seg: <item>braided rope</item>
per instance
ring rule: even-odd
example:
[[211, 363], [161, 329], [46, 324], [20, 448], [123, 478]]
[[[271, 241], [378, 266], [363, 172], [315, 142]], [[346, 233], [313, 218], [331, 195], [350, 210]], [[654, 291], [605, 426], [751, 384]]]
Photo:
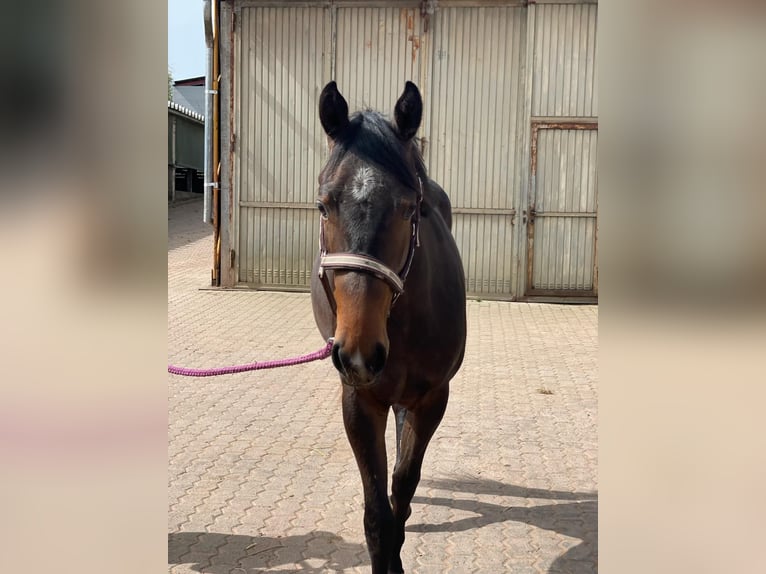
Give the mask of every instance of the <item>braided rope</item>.
[[172, 374], [191, 377], [205, 377], [244, 372], [248, 371], [270, 369], [296, 365], [324, 359], [330, 356], [333, 344], [333, 340], [331, 338], [323, 348], [315, 352], [297, 357], [271, 361], [255, 362], [247, 364], [206, 369], [194, 369], [168, 365], [168, 372]]

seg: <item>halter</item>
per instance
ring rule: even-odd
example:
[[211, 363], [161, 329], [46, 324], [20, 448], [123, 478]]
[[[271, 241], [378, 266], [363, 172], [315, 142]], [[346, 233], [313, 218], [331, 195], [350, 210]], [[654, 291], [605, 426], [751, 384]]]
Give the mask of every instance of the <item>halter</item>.
[[333, 314], [337, 316], [337, 305], [326, 269], [340, 269], [360, 272], [369, 274], [387, 283], [393, 292], [392, 307], [404, 290], [404, 283], [408, 275], [414, 256], [415, 250], [419, 245], [419, 226], [421, 205], [423, 197], [422, 180], [418, 177], [419, 187], [415, 211], [411, 219], [411, 234], [408, 254], [402, 270], [398, 274], [376, 258], [366, 255], [346, 252], [330, 254], [327, 253], [324, 234], [324, 217], [320, 215], [320, 261], [318, 274], [325, 292]]

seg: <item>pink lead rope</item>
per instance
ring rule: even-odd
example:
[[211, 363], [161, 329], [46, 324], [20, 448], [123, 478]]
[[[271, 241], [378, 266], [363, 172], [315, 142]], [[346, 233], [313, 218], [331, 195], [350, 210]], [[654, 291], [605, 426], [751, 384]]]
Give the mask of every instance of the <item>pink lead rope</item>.
[[247, 364], [207, 369], [193, 369], [168, 365], [168, 372], [172, 374], [193, 377], [205, 377], [236, 373], [257, 370], [269, 369], [296, 365], [324, 359], [330, 356], [334, 342], [331, 338], [323, 348], [315, 352], [297, 357], [280, 360], [257, 362]]

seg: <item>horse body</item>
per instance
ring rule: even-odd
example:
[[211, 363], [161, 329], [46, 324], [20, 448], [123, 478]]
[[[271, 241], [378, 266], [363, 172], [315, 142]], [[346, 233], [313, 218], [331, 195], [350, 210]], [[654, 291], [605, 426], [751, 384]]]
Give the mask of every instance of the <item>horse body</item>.
[[[331, 293], [327, 293], [319, 278], [323, 253], [317, 255], [312, 276], [312, 302], [316, 323], [324, 338], [334, 337], [333, 360], [343, 384], [342, 404], [345, 429], [360, 471], [365, 497], [364, 528], [374, 574], [403, 571], [400, 554], [411, 501], [418, 483], [425, 450], [445, 411], [449, 392], [449, 382], [462, 364], [466, 334], [464, 274], [459, 254], [450, 232], [451, 212], [448, 195], [429, 178], [413, 140], [422, 116], [422, 103], [417, 87], [408, 82], [394, 110], [395, 122], [390, 122], [376, 112], [364, 111], [349, 118], [347, 105], [333, 81], [324, 88], [320, 102], [320, 119], [330, 139], [331, 157], [320, 175], [319, 205], [323, 228], [323, 251], [367, 256], [404, 276], [404, 290], [397, 300], [393, 288], [378, 276], [352, 268], [327, 271]], [[396, 414], [397, 459], [393, 473], [391, 499], [387, 492], [388, 471], [384, 436], [388, 414], [393, 409]]]

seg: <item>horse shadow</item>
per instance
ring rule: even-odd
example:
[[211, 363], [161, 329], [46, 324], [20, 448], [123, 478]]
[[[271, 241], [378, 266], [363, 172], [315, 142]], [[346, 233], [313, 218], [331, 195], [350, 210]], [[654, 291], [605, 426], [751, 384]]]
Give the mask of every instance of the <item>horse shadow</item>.
[[[420, 488], [527, 499], [553, 500], [557, 503], [526, 507], [452, 498], [414, 496], [413, 503], [444, 506], [471, 513], [468, 517], [435, 524], [417, 523], [406, 526], [407, 532], [460, 532], [508, 521], [520, 522], [575, 538], [581, 541], [556, 558], [548, 570], [548, 574], [594, 574], [597, 570], [597, 492], [571, 492], [528, 488], [486, 479], [423, 479]], [[206, 574], [253, 574], [269, 572], [273, 567], [296, 564], [295, 572], [314, 574], [370, 565], [366, 545], [347, 542], [341, 537], [327, 531], [316, 531], [303, 535], [276, 537], [254, 536], [201, 532], [176, 532], [168, 535], [168, 564], [191, 564], [191, 570]]]
[[452, 498], [416, 496], [412, 502], [429, 505], [438, 505], [472, 513], [472, 516], [438, 524], [410, 524], [406, 531], [423, 533], [430, 532], [454, 532], [470, 530], [507, 521], [517, 521], [579, 539], [580, 542], [556, 558], [548, 570], [548, 574], [594, 574], [597, 570], [597, 492], [572, 492], [537, 489], [505, 484], [494, 480], [468, 478], [463, 480], [446, 479], [421, 481], [421, 487], [429, 487], [434, 489], [530, 499], [556, 500], [560, 502], [529, 507], [521, 506], [510, 506], [473, 500], [464, 500]]
[[353, 544], [330, 532], [316, 531], [303, 535], [276, 537], [239, 535], [204, 532], [175, 532], [168, 535], [168, 564], [190, 564], [193, 571], [208, 574], [251, 574], [271, 572], [273, 567], [294, 564], [296, 570], [285, 570], [281, 567], [279, 572], [294, 572], [317, 574], [333, 571], [342, 571], [346, 569], [369, 564], [366, 547], [361, 544]]

